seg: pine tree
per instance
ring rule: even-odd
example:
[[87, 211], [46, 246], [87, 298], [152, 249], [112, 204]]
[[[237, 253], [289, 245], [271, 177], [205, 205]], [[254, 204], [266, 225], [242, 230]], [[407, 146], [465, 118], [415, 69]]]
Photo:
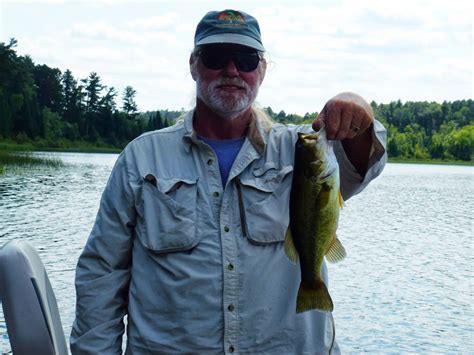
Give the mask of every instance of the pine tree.
[[123, 94], [123, 111], [129, 115], [130, 116], [134, 117], [138, 110], [137, 105], [135, 101], [136, 90], [134, 90], [132, 86], [127, 86], [124, 91]]

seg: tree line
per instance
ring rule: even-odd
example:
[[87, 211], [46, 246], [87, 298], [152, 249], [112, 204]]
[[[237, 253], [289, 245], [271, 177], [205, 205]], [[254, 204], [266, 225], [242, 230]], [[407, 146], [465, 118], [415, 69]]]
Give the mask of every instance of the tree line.
[[387, 149], [389, 156], [396, 157], [422, 159], [451, 159], [467, 161], [472, 161], [474, 152], [474, 101], [470, 99], [450, 102], [445, 101], [441, 104], [434, 102], [407, 102], [403, 104], [399, 101], [378, 105], [372, 102], [372, 107], [376, 116], [384, 123], [388, 130]]
[[51, 147], [55, 147], [62, 141], [74, 142], [83, 141], [103, 146], [121, 147], [145, 131], [157, 129], [170, 125], [179, 112], [162, 111], [139, 113], [135, 100], [136, 90], [129, 86], [123, 90], [121, 107], [117, 107], [117, 89], [103, 84], [99, 75], [95, 72], [91, 72], [88, 77], [78, 81], [69, 69], [64, 72], [46, 65], [36, 65], [29, 56], [18, 56], [14, 49], [18, 43], [14, 38], [8, 43], [0, 43], [0, 138], [12, 138], [19, 142], [38, 140]]
[[[375, 117], [384, 124], [388, 131], [387, 150], [389, 157], [407, 159], [421, 159], [425, 160], [432, 159], [472, 161], [474, 152], [474, 101], [470, 99], [443, 103], [429, 102], [407, 102], [403, 103], [399, 100], [386, 104], [379, 104], [371, 102]], [[318, 116], [317, 112], [307, 113], [303, 116], [292, 114], [287, 114], [283, 111], [276, 113], [268, 106], [265, 111], [276, 121], [293, 124], [310, 123]]]
[[[116, 90], [103, 84], [99, 75], [95, 72], [91, 72], [88, 77], [77, 80], [69, 69], [64, 72], [46, 65], [36, 65], [29, 56], [18, 56], [15, 50], [17, 42], [14, 38], [8, 44], [0, 42], [0, 138], [14, 139], [18, 142], [27, 141], [39, 141], [49, 147], [56, 147], [64, 142], [74, 142], [83, 141], [102, 146], [110, 146], [120, 148], [143, 132], [162, 128], [173, 124], [176, 118], [183, 114], [184, 110], [178, 111], [159, 110], [140, 113], [135, 100], [136, 92], [131, 86], [127, 86], [122, 93], [122, 101], [119, 108], [116, 101], [118, 94]], [[388, 129], [387, 151], [390, 157], [418, 159], [452, 159], [468, 161], [473, 160], [474, 140], [474, 101], [469, 99], [443, 103], [429, 102], [405, 102], [397, 101], [386, 104], [371, 103], [375, 115]], [[285, 123], [298, 124], [311, 122], [318, 116], [317, 112], [307, 113], [303, 116], [273, 111], [270, 106], [264, 109], [274, 121]]]

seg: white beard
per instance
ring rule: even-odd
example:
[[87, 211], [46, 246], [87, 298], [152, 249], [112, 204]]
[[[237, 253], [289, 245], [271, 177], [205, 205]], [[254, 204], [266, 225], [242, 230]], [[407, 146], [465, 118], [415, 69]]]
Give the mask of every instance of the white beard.
[[[258, 93], [258, 85], [252, 90], [244, 80], [237, 78], [224, 78], [218, 79], [212, 82], [205, 88], [202, 81], [199, 77], [196, 81], [197, 97], [207, 105], [212, 110], [224, 118], [232, 119], [248, 109], [252, 105], [256, 98]], [[234, 93], [225, 93], [217, 88], [221, 85], [234, 85], [244, 89]]]

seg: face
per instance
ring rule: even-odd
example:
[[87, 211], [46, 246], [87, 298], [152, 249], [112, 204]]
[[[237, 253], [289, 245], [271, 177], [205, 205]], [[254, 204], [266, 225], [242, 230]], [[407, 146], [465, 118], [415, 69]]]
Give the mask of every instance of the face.
[[232, 118], [248, 110], [255, 100], [265, 73], [265, 63], [258, 59], [258, 66], [252, 71], [253, 66], [248, 64], [254, 62], [254, 58], [255, 52], [251, 51], [246, 47], [235, 45], [213, 45], [204, 48], [204, 52], [197, 57], [192, 56], [190, 61], [192, 76], [196, 82], [197, 96], [201, 101], [213, 111], [223, 117]]

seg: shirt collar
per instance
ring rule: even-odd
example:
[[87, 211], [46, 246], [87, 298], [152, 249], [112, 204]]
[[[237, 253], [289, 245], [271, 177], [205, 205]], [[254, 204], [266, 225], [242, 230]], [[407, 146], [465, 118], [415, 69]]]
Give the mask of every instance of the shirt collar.
[[[267, 136], [271, 126], [271, 123], [264, 117], [264, 113], [257, 109], [253, 109], [252, 117], [247, 134], [248, 139], [258, 154], [260, 155], [264, 152], [267, 140]], [[183, 139], [186, 151], [189, 152], [192, 143], [196, 144], [198, 141], [197, 134], [193, 128], [193, 118], [195, 110], [193, 109], [185, 114], [183, 118], [183, 122], [185, 133]]]

